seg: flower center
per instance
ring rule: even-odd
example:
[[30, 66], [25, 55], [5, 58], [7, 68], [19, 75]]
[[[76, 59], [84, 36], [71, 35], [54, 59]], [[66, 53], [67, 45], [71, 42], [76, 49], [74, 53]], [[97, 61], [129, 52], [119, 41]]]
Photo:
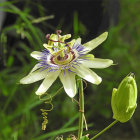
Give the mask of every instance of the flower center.
[[53, 64], [60, 65], [65, 65], [71, 62], [75, 57], [75, 53], [72, 51], [68, 52], [70, 53], [64, 53], [64, 56], [62, 57], [61, 58], [60, 54], [56, 55], [57, 56], [53, 56], [51, 57], [51, 61]]

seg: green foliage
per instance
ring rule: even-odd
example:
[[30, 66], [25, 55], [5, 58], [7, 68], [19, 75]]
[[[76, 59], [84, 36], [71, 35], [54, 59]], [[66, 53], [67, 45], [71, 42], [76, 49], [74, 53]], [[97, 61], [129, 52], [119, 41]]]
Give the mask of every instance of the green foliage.
[[[103, 82], [97, 87], [94, 85], [91, 87], [92, 93], [89, 91], [87, 95], [89, 100], [87, 102], [89, 106], [89, 109], [92, 105], [92, 114], [90, 110], [88, 112], [89, 116], [94, 113], [104, 117], [108, 118], [112, 117], [112, 114], [110, 106], [111, 94], [112, 88], [114, 87], [121, 82], [121, 79], [127, 74], [131, 72], [135, 73], [136, 79], [137, 84], [138, 86], [140, 83], [140, 71], [139, 73], [140, 65], [139, 61], [140, 59], [140, 54], [139, 56], [140, 48], [140, 39], [139, 41], [140, 31], [139, 24], [140, 20], [139, 11], [140, 13], [140, 8], [137, 0], [135, 1], [127, 0], [123, 0], [125, 1], [120, 1], [121, 6], [120, 17], [118, 24], [114, 27], [115, 26], [110, 26], [109, 31], [108, 29], [109, 35], [107, 41], [100, 47], [102, 48], [97, 48], [97, 53], [99, 50], [99, 55], [103, 58], [108, 58], [113, 60], [115, 65], [110, 68], [108, 68], [102, 72], [98, 71], [97, 69], [97, 73], [103, 77]], [[133, 117], [134, 121], [134, 124], [139, 122], [140, 117], [139, 116], [139, 112], [140, 110], [137, 108], [135, 113]], [[134, 127], [132, 122], [130, 126], [134, 129], [131, 132], [135, 133], [136, 137], [140, 137], [137, 133], [139, 126], [136, 124]], [[138, 91], [140, 90], [139, 85], [138, 87]], [[94, 101], [94, 105], [93, 107], [93, 103]], [[138, 101], [138, 105], [139, 107], [139, 103]]]

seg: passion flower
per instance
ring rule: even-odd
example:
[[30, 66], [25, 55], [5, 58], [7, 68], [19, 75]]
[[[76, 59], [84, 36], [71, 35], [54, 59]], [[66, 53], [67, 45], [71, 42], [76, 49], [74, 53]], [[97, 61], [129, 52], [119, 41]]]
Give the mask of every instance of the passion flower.
[[113, 64], [113, 61], [109, 59], [102, 59], [96, 58], [91, 54], [86, 54], [95, 48], [103, 42], [107, 37], [108, 33], [106, 32], [105, 32], [98, 37], [82, 45], [81, 44], [81, 38], [75, 39], [69, 42], [64, 41], [72, 36], [70, 34], [64, 35], [60, 35], [61, 31], [59, 30], [58, 29], [57, 34], [49, 34], [45, 36], [48, 40], [48, 44], [44, 44], [42, 45], [46, 48], [41, 52], [37, 51], [33, 51], [31, 54], [32, 57], [38, 60], [38, 62], [27, 76], [20, 80], [21, 85], [22, 84], [28, 84], [44, 79], [44, 80], [36, 92], [37, 95], [41, 95], [45, 93], [52, 84], [56, 79], [57, 79], [58, 75], [64, 87], [65, 92], [72, 98], [76, 95], [76, 86], [75, 75], [77, 75], [86, 80], [92, 83], [97, 85], [101, 83], [102, 79], [96, 73], [89, 69], [90, 68], [104, 68], [108, 67]]

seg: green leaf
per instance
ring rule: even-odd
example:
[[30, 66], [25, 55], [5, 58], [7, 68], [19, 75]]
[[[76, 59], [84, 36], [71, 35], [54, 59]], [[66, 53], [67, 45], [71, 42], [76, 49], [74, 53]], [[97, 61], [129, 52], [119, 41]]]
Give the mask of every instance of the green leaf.
[[14, 58], [11, 54], [8, 58], [8, 62], [7, 63], [8, 67], [11, 67], [12, 66], [14, 61]]

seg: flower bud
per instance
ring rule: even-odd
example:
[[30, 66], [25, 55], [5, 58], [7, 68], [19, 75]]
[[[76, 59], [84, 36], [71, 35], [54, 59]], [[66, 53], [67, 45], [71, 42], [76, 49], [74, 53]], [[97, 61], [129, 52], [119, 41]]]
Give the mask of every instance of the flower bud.
[[118, 88], [119, 89], [114, 88], [112, 94], [111, 104], [113, 112], [113, 118], [123, 123], [126, 122], [131, 119], [132, 116], [135, 110], [137, 105], [136, 100], [137, 102], [137, 86], [134, 78], [134, 74], [130, 73], [132, 74], [130, 74], [123, 79]]

